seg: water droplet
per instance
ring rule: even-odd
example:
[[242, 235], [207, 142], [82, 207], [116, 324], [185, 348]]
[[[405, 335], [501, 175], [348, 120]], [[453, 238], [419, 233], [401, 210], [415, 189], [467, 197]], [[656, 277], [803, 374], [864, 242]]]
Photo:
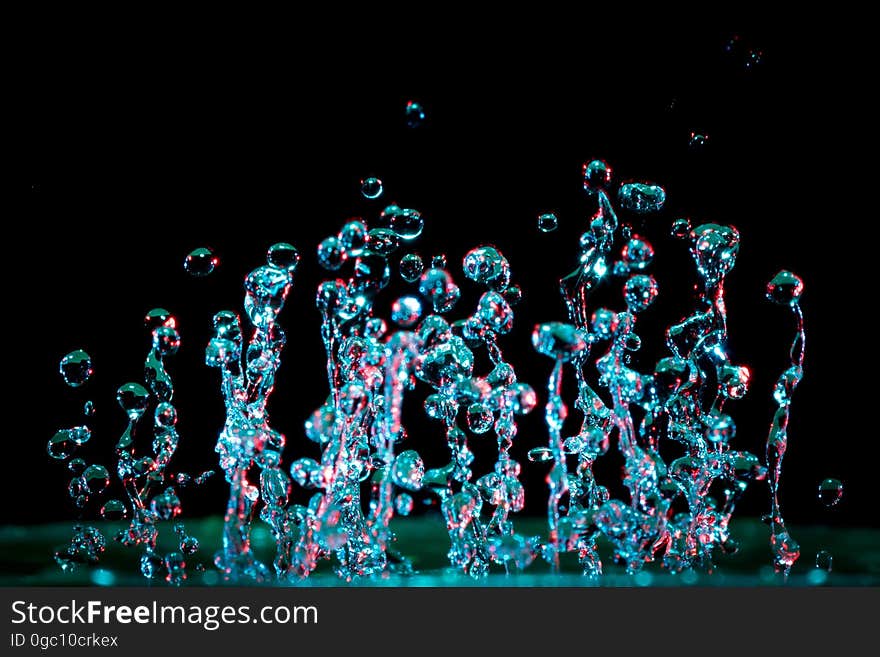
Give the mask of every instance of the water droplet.
[[620, 186], [618, 194], [618, 199], [622, 207], [631, 211], [639, 213], [646, 213], [659, 211], [664, 205], [666, 198], [666, 192], [661, 186], [648, 183], [626, 183]]
[[406, 125], [410, 128], [416, 128], [422, 125], [425, 119], [425, 112], [423, 106], [415, 101], [411, 100], [406, 103], [405, 113]]
[[818, 498], [820, 503], [827, 508], [831, 508], [839, 503], [843, 495], [844, 486], [839, 480], [831, 478], [827, 478], [820, 483], [818, 487]]
[[441, 253], [433, 256], [431, 262], [431, 267], [435, 269], [445, 269], [447, 265], [447, 259], [446, 255]]
[[727, 414], [717, 413], [706, 416], [706, 437], [709, 442], [727, 445], [735, 435], [736, 431], [736, 427], [732, 418]]
[[673, 221], [670, 231], [670, 236], [676, 239], [686, 239], [691, 231], [691, 221], [687, 218], [678, 218]]
[[398, 455], [393, 464], [391, 471], [392, 481], [398, 486], [407, 490], [416, 491], [422, 487], [422, 482], [425, 472], [424, 463], [418, 453], [413, 450], [405, 450]]
[[558, 217], [553, 213], [545, 213], [538, 216], [537, 224], [540, 231], [545, 233], [555, 231], [558, 227]]
[[70, 460], [68, 464], [68, 470], [76, 476], [78, 476], [82, 474], [87, 466], [87, 464], [85, 460], [81, 458], [75, 458]]
[[533, 462], [539, 463], [546, 462], [553, 460], [553, 454], [551, 449], [546, 447], [537, 447], [528, 451], [528, 459]]
[[420, 277], [424, 270], [424, 263], [421, 257], [415, 253], [410, 253], [402, 256], [399, 266], [400, 275], [406, 282], [415, 282]]
[[481, 434], [485, 433], [491, 429], [494, 419], [494, 415], [490, 409], [485, 405], [481, 403], [474, 403], [469, 406], [467, 410], [467, 423], [470, 430], [477, 434]]
[[182, 553], [187, 556], [192, 556], [198, 552], [201, 547], [197, 538], [190, 536], [186, 536], [181, 540], [179, 548]]
[[130, 419], [134, 421], [140, 418], [146, 410], [149, 399], [149, 393], [142, 385], [133, 382], [125, 384], [118, 389], [117, 394], [117, 400], [120, 406], [127, 414]]
[[333, 235], [324, 239], [319, 245], [317, 251], [318, 261], [321, 267], [330, 270], [336, 270], [340, 268], [349, 256], [343, 248], [338, 238]]
[[114, 521], [124, 519], [127, 515], [127, 509], [123, 502], [117, 499], [111, 499], [106, 502], [101, 509], [100, 514], [103, 519], [110, 521]]
[[395, 300], [392, 305], [391, 319], [400, 326], [406, 328], [411, 327], [418, 322], [422, 314], [422, 305], [418, 298], [414, 296], [404, 296]]
[[110, 486], [110, 478], [109, 473], [105, 467], [101, 465], [95, 464], [86, 468], [82, 475], [82, 478], [86, 485], [88, 495], [98, 495], [104, 492]]
[[387, 256], [394, 252], [400, 245], [400, 239], [398, 234], [391, 229], [383, 228], [373, 228], [367, 234], [366, 243], [366, 247], [371, 253], [382, 256]]
[[691, 131], [689, 135], [689, 147], [693, 150], [701, 150], [705, 148], [709, 139], [708, 135]]
[[547, 356], [565, 361], [569, 360], [577, 354], [585, 350], [587, 346], [585, 335], [572, 325], [558, 322], [537, 325], [532, 334], [532, 342], [536, 351]]
[[511, 275], [508, 261], [496, 248], [489, 246], [480, 246], [468, 252], [463, 259], [463, 270], [466, 278], [480, 284], [486, 285], [492, 289], [502, 291], [508, 287]]
[[629, 268], [640, 270], [644, 269], [653, 262], [654, 254], [654, 250], [651, 244], [646, 240], [636, 235], [634, 235], [623, 248], [622, 255], [623, 260]]
[[83, 410], [83, 414], [87, 417], [93, 417], [96, 411], [94, 401], [89, 400], [84, 403]]
[[174, 406], [166, 402], [161, 402], [156, 408], [154, 416], [156, 425], [160, 427], [166, 428], [175, 426], [177, 422], [177, 412]]
[[774, 276], [772, 280], [768, 283], [766, 293], [767, 298], [774, 303], [781, 305], [792, 305], [798, 303], [803, 292], [804, 285], [802, 279], [794, 273], [786, 270], [782, 270]]
[[606, 162], [599, 160], [594, 160], [583, 165], [584, 189], [588, 194], [593, 195], [600, 191], [606, 191], [611, 180], [612, 175], [612, 171]]
[[199, 247], [188, 254], [185, 259], [184, 264], [184, 268], [186, 272], [195, 277], [202, 277], [210, 275], [219, 264], [219, 259], [209, 247]]
[[186, 562], [184, 556], [178, 552], [172, 552], [165, 556], [166, 581], [173, 585], [180, 585], [187, 578], [186, 569]]
[[381, 179], [374, 177], [369, 177], [361, 180], [361, 194], [368, 199], [375, 199], [381, 196], [383, 192], [383, 185]]
[[301, 255], [296, 247], [286, 242], [280, 242], [271, 246], [267, 252], [267, 263], [280, 269], [286, 270], [290, 273], [295, 271], [301, 259]]
[[401, 516], [408, 516], [412, 511], [414, 504], [412, 496], [407, 493], [400, 493], [395, 497], [394, 504], [396, 513]]
[[659, 289], [655, 279], [650, 275], [639, 274], [628, 279], [624, 287], [624, 297], [629, 310], [635, 313], [641, 312], [645, 310], [651, 305], [658, 295]]
[[59, 370], [66, 384], [72, 387], [78, 387], [87, 382], [93, 373], [91, 358], [85, 351], [79, 349], [69, 353], [62, 358], [59, 365]]
[[181, 503], [173, 487], [169, 487], [154, 497], [151, 503], [150, 507], [153, 513], [162, 520], [170, 520], [178, 516], [182, 510]]

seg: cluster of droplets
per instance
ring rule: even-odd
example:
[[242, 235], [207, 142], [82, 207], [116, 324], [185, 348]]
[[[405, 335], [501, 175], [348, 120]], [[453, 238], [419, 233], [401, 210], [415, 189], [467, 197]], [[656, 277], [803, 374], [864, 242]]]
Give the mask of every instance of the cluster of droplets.
[[[59, 431], [48, 441], [47, 452], [54, 459], [65, 461], [72, 476], [67, 490], [81, 519], [90, 507], [96, 508], [101, 519], [114, 522], [129, 520], [128, 526], [118, 532], [114, 538], [125, 546], [139, 546], [142, 550], [140, 561], [142, 575], [150, 579], [163, 577], [172, 584], [181, 584], [187, 577], [186, 563], [179, 553], [161, 554], [157, 548], [160, 522], [174, 519], [181, 514], [181, 503], [172, 480], [180, 487], [204, 483], [213, 473], [208, 471], [194, 478], [184, 473], [171, 474], [168, 467], [180, 441], [176, 430], [177, 412], [172, 403], [174, 388], [166, 367], [166, 358], [175, 354], [181, 344], [176, 319], [166, 310], [157, 307], [146, 314], [145, 323], [151, 337], [151, 347], [144, 363], [144, 383], [130, 382], [119, 387], [116, 397], [129, 422], [116, 445], [117, 462], [115, 472], [120, 482], [124, 497], [107, 499], [112, 478], [107, 467], [72, 455], [91, 438], [91, 430], [86, 424]], [[95, 564], [106, 547], [106, 539], [96, 527], [77, 523], [68, 545], [58, 549], [55, 554], [56, 562], [65, 570], [71, 570], [81, 563]], [[65, 356], [60, 363], [60, 373], [70, 387], [80, 387], [88, 381], [94, 370], [87, 352], [77, 350]], [[182, 536], [180, 552], [191, 557], [198, 551], [198, 541], [194, 537]], [[143, 417], [152, 410], [152, 441], [145, 440], [138, 428]], [[89, 399], [83, 406], [83, 414], [88, 419], [95, 417], [95, 404]], [[185, 532], [182, 525], [178, 525], [174, 531]]]
[[[537, 325], [532, 335], [534, 348], [554, 361], [545, 413], [549, 434], [549, 446], [530, 450], [530, 460], [550, 463], [548, 515], [550, 539], [543, 551], [545, 559], [558, 568], [560, 552], [576, 551], [586, 576], [598, 576], [602, 571], [595, 543], [601, 534], [614, 546], [614, 559], [633, 574], [657, 558], [673, 573], [700, 566], [711, 571], [713, 551], [736, 552], [737, 545], [727, 529], [736, 503], [751, 481], [769, 478], [771, 494], [771, 544], [777, 569], [787, 573], [800, 550], [785, 528], [777, 496], [792, 391], [802, 377], [804, 333], [799, 301], [803, 285], [796, 275], [783, 271], [768, 284], [768, 299], [793, 309], [799, 326], [791, 354], [792, 364], [779, 380], [773, 395], [779, 407], [771, 428], [765, 463], [753, 454], [732, 448], [736, 427], [726, 405], [746, 395], [751, 371], [729, 359], [723, 282], [735, 264], [740, 236], [734, 227], [709, 224], [692, 227], [688, 219], [675, 219], [671, 235], [688, 242], [699, 276], [697, 309], [665, 332], [669, 353], [645, 374], [630, 365], [642, 345], [636, 330], [639, 315], [650, 308], [660, 292], [656, 281], [647, 271], [655, 255], [652, 245], [624, 224], [617, 239], [618, 219], [610, 197], [612, 169], [600, 159], [584, 165], [584, 190], [596, 200], [596, 211], [580, 241], [581, 253], [578, 267], [559, 282], [570, 322]], [[657, 213], [665, 205], [665, 189], [652, 183], [626, 182], [617, 187], [619, 207], [633, 214]], [[614, 442], [624, 461], [623, 484], [628, 493], [624, 499], [612, 499], [607, 488], [595, 482], [593, 462], [608, 452]], [[588, 309], [589, 295], [609, 273], [623, 279], [623, 310]], [[584, 415], [579, 432], [569, 438], [562, 435], [568, 408], [561, 395], [564, 367], [573, 369], [579, 390], [573, 406]], [[660, 445], [677, 442], [679, 457], [667, 463], [660, 455]], [[618, 247], [619, 259], [609, 262]]]

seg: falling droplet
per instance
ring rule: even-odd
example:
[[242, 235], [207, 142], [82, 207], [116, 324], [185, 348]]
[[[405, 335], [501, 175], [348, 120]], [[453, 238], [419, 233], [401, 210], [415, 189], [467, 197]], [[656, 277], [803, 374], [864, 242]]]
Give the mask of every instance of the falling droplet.
[[558, 217], [553, 213], [545, 213], [538, 216], [537, 224], [540, 231], [546, 233], [555, 231], [558, 227]]
[[583, 165], [584, 190], [590, 195], [594, 195], [600, 191], [606, 191], [611, 180], [612, 175], [612, 171], [606, 162], [599, 160], [594, 160]]
[[678, 218], [673, 221], [670, 231], [670, 236], [676, 239], [686, 239], [691, 231], [691, 223], [689, 219], [685, 218]]
[[782, 270], [773, 277], [767, 286], [766, 293], [768, 300], [780, 305], [791, 305], [798, 303], [803, 292], [804, 287], [803, 280], [795, 274], [786, 270]]
[[827, 478], [820, 483], [818, 487], [818, 498], [820, 503], [827, 508], [830, 508], [837, 505], [842, 498], [844, 488], [842, 482], [836, 479], [831, 478]]
[[88, 441], [91, 435], [90, 429], [85, 426], [79, 426], [73, 428], [59, 431], [48, 441], [47, 451], [51, 457], [59, 460], [63, 460], [69, 458], [77, 447]]
[[89, 400], [84, 403], [83, 410], [83, 414], [87, 417], [93, 417], [96, 411], [94, 401]]
[[828, 550], [819, 550], [816, 555], [815, 562], [815, 567], [829, 573], [832, 572], [833, 562], [833, 556]]
[[709, 139], [708, 135], [703, 134], [691, 131], [689, 135], [689, 146], [691, 149], [696, 151], [703, 150], [706, 146]]
[[420, 277], [424, 270], [424, 263], [421, 257], [415, 253], [410, 253], [402, 256], [399, 266], [400, 275], [406, 282], [415, 282]]
[[324, 268], [330, 270], [338, 270], [349, 256], [336, 236], [330, 236], [323, 240], [319, 245], [317, 251], [318, 262]]
[[400, 493], [395, 497], [394, 504], [396, 513], [401, 516], [408, 516], [412, 511], [414, 504], [412, 496], [407, 493]]
[[467, 424], [471, 431], [478, 434], [486, 433], [492, 426], [494, 420], [494, 416], [491, 410], [485, 405], [481, 403], [474, 403], [469, 406], [467, 410]]
[[666, 198], [666, 192], [661, 186], [653, 184], [652, 183], [626, 183], [621, 186], [618, 193], [618, 200], [623, 208], [639, 213], [647, 213], [659, 211], [664, 205]]
[[117, 394], [117, 400], [120, 406], [127, 414], [131, 420], [136, 420], [140, 418], [146, 410], [149, 399], [149, 392], [141, 385], [133, 382], [125, 384], [118, 389]]
[[383, 192], [383, 185], [381, 179], [374, 177], [369, 177], [361, 180], [361, 193], [365, 198], [370, 200], [379, 198]]
[[422, 125], [425, 119], [425, 112], [423, 106], [415, 101], [411, 100], [406, 103], [405, 113], [406, 125], [410, 128], [417, 128]]
[[79, 349], [69, 353], [62, 358], [59, 365], [59, 370], [66, 384], [72, 387], [78, 387], [87, 382], [93, 373], [91, 358], [85, 351]]
[[422, 313], [422, 305], [418, 298], [414, 296], [404, 296], [395, 300], [392, 305], [391, 319], [400, 326], [407, 328], [415, 325], [421, 317]]
[[653, 262], [654, 254], [654, 250], [651, 244], [647, 240], [635, 235], [626, 244], [622, 252], [622, 256], [623, 260], [629, 268], [640, 270], [644, 269]]
[[301, 256], [297, 248], [290, 244], [284, 242], [280, 242], [273, 245], [268, 249], [267, 256], [267, 263], [280, 269], [286, 270], [290, 273], [294, 272], [301, 260]]
[[104, 492], [110, 484], [110, 478], [108, 470], [104, 466], [95, 464], [87, 467], [83, 473], [82, 478], [85, 483], [88, 495], [98, 495]]
[[411, 491], [418, 491], [422, 486], [422, 481], [425, 471], [424, 463], [418, 453], [413, 450], [405, 450], [398, 455], [392, 466], [391, 474], [393, 482], [398, 486]]
[[112, 521], [124, 519], [127, 515], [127, 509], [123, 502], [117, 499], [111, 499], [106, 502], [101, 509], [100, 513], [102, 518], [109, 521]]
[[651, 275], [638, 274], [628, 279], [624, 287], [624, 297], [628, 307], [631, 311], [636, 313], [644, 311], [651, 305], [658, 295], [659, 289], [656, 281]]
[[184, 264], [184, 268], [186, 272], [195, 277], [204, 277], [210, 275], [219, 264], [219, 260], [211, 249], [207, 247], [199, 247], [188, 254], [185, 259]]

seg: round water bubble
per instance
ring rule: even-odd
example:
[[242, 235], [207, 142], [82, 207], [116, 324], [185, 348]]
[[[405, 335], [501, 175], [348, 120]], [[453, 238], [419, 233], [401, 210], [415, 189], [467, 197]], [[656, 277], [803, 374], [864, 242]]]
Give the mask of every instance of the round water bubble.
[[169, 487], [164, 491], [155, 496], [151, 502], [150, 508], [154, 514], [163, 520], [169, 520], [179, 516], [182, 510], [181, 503], [173, 488]]
[[818, 498], [820, 503], [827, 508], [830, 508], [837, 505], [842, 498], [844, 489], [842, 482], [833, 478], [826, 478], [818, 485]]
[[717, 413], [706, 416], [706, 430], [705, 434], [708, 441], [712, 443], [726, 445], [735, 436], [736, 428], [734, 421], [730, 416], [722, 413]]
[[83, 414], [87, 417], [93, 417], [96, 411], [94, 401], [89, 400], [84, 403], [83, 410]]
[[362, 179], [360, 183], [361, 194], [368, 199], [377, 199], [383, 194], [383, 183], [378, 177], [368, 177], [368, 178]]
[[390, 205], [384, 209], [379, 218], [380, 226], [393, 232], [401, 239], [406, 241], [410, 241], [418, 237], [423, 232], [424, 226], [424, 220], [421, 215], [417, 210], [409, 208], [401, 208], [396, 205]]
[[406, 328], [412, 327], [421, 318], [422, 312], [422, 305], [419, 299], [414, 296], [404, 296], [395, 300], [392, 305], [391, 319], [400, 326]]
[[88, 353], [80, 349], [67, 353], [61, 360], [59, 364], [59, 370], [66, 384], [72, 387], [78, 387], [87, 382], [93, 373], [93, 368], [91, 359]]
[[407, 490], [416, 491], [422, 487], [422, 480], [424, 476], [425, 470], [424, 462], [418, 453], [413, 450], [405, 450], [398, 455], [393, 464], [391, 470], [392, 481], [398, 486]]
[[177, 412], [175, 407], [171, 404], [167, 402], [161, 402], [156, 408], [154, 416], [156, 425], [160, 427], [166, 428], [175, 426], [177, 422]]
[[484, 284], [496, 290], [503, 291], [509, 285], [510, 277], [510, 267], [508, 261], [496, 248], [489, 246], [481, 246], [468, 251], [463, 260], [463, 272], [468, 279], [480, 284]]
[[408, 516], [412, 511], [414, 504], [412, 496], [407, 493], [400, 493], [395, 498], [394, 505], [396, 513], [401, 516]]
[[792, 305], [797, 304], [802, 294], [804, 286], [803, 281], [798, 275], [786, 270], [782, 270], [774, 276], [767, 286], [766, 291], [767, 298], [774, 303], [781, 305]]
[[124, 519], [127, 515], [127, 509], [123, 502], [117, 499], [111, 499], [106, 502], [101, 509], [100, 512], [101, 517], [106, 520], [113, 521]]
[[618, 199], [622, 207], [637, 213], [648, 213], [658, 211], [663, 208], [666, 198], [666, 193], [662, 186], [648, 183], [633, 182], [622, 184], [618, 192]]
[[599, 160], [594, 160], [583, 165], [584, 190], [589, 194], [593, 195], [600, 191], [605, 191], [610, 183], [612, 175], [612, 171], [606, 162]]
[[161, 356], [172, 355], [177, 352], [181, 342], [179, 333], [174, 327], [166, 326], [161, 326], [153, 330], [152, 334], [153, 342], [153, 347]]
[[63, 430], [58, 432], [49, 439], [47, 447], [47, 451], [50, 457], [59, 460], [63, 460], [69, 458], [77, 447], [76, 443], [72, 440], [69, 430]]
[[296, 247], [286, 242], [279, 242], [271, 246], [267, 252], [267, 263], [280, 269], [286, 270], [290, 273], [294, 272], [298, 265], [301, 259], [301, 255]]
[[204, 277], [210, 275], [219, 264], [219, 259], [209, 247], [200, 247], [190, 252], [186, 257], [184, 263], [184, 268], [186, 272], [195, 277]]
[[399, 264], [399, 271], [402, 278], [408, 282], [415, 282], [420, 277], [424, 270], [425, 266], [421, 256], [415, 253], [410, 253], [403, 256]]
[[137, 383], [132, 382], [123, 385], [117, 391], [117, 400], [120, 406], [127, 414], [131, 420], [136, 420], [140, 418], [146, 410], [149, 399], [149, 394], [145, 387]]
[[502, 293], [502, 295], [509, 305], [514, 306], [518, 304], [522, 299], [522, 290], [519, 285], [514, 284], [506, 288]]
[[87, 464], [85, 460], [81, 458], [73, 458], [68, 464], [68, 470], [76, 476], [80, 475], [86, 470]]
[[425, 111], [422, 105], [415, 101], [411, 100], [406, 103], [405, 112], [405, 118], [407, 127], [412, 128], [417, 128], [423, 124], [426, 116]]
[[691, 149], [697, 151], [704, 149], [709, 141], [709, 136], [705, 134], [692, 131], [689, 135], [689, 139], [688, 144]]
[[360, 219], [354, 219], [346, 223], [341, 230], [338, 236], [338, 241], [349, 256], [356, 256], [361, 255], [366, 244], [367, 226]]
[[656, 281], [652, 276], [641, 274], [632, 277], [628, 279], [624, 287], [624, 297], [628, 307], [633, 312], [641, 312], [647, 309], [654, 301], [658, 295], [659, 289]]
[[828, 573], [832, 572], [833, 564], [833, 556], [828, 550], [819, 550], [816, 555], [815, 562], [815, 567]]
[[82, 478], [85, 483], [88, 495], [98, 495], [104, 492], [110, 486], [110, 478], [108, 470], [103, 466], [98, 464], [94, 464], [87, 467], [82, 474]]
[[336, 270], [340, 268], [348, 257], [338, 238], [333, 235], [324, 239], [319, 245], [317, 251], [317, 256], [320, 266], [329, 270]]
[[197, 553], [201, 547], [197, 538], [190, 536], [186, 536], [181, 540], [179, 548], [182, 553], [187, 556], [191, 556]]
[[477, 434], [481, 434], [485, 433], [491, 429], [494, 420], [494, 416], [491, 410], [485, 405], [481, 403], [473, 403], [468, 407], [466, 416], [469, 429]]
[[670, 236], [676, 239], [683, 239], [687, 238], [691, 230], [691, 221], [687, 218], [676, 218], [673, 222], [670, 229]]
[[558, 219], [555, 213], [545, 213], [538, 216], [537, 221], [538, 229], [542, 232], [546, 233], [555, 231], [558, 227]]
[[637, 235], [634, 235], [623, 248], [622, 255], [623, 260], [629, 268], [640, 270], [644, 269], [653, 262], [654, 254], [654, 249], [650, 243]]

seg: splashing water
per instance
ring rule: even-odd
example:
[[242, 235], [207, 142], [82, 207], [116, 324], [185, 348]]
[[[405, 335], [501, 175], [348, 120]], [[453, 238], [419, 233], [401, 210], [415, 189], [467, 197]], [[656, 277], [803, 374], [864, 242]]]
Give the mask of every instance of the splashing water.
[[[518, 374], [501, 349], [524, 291], [514, 283], [509, 260], [494, 245], [476, 245], [462, 259], [463, 284], [475, 290], [477, 302], [454, 319], [462, 294], [444, 254], [425, 262], [416, 252], [395, 255], [424, 231], [420, 212], [391, 204], [371, 219], [353, 218], [318, 244], [317, 261], [331, 275], [319, 284], [314, 300], [322, 319], [320, 335], [326, 359], [327, 397], [303, 425], [312, 449], [284, 466], [281, 456], [287, 437], [270, 425], [268, 408], [287, 338], [279, 320], [302, 257], [294, 245], [278, 242], [244, 279], [244, 320], [233, 309], [216, 312], [204, 363], [217, 371], [226, 414], [215, 447], [229, 492], [221, 547], [212, 560], [226, 581], [291, 581], [308, 576], [326, 559], [344, 580], [412, 571], [410, 561], [396, 550], [392, 518], [411, 514], [416, 499], [437, 501], [449, 537], [449, 564], [470, 577], [522, 569], [541, 557], [557, 570], [563, 554], [574, 552], [586, 577], [601, 577], [600, 537], [613, 545], [613, 559], [646, 586], [653, 578], [641, 569], [654, 560], [673, 573], [712, 569], [715, 554], [738, 550], [727, 526], [749, 483], [767, 479], [770, 491], [770, 541], [776, 569], [787, 573], [801, 552], [785, 527], [778, 496], [792, 393], [803, 376], [804, 326], [799, 303], [804, 284], [796, 275], [782, 270], [767, 286], [767, 299], [791, 310], [797, 323], [790, 359], [772, 394], [777, 406], [766, 443], [765, 460], [737, 448], [733, 404], [748, 393], [751, 371], [729, 357], [724, 285], [739, 253], [739, 234], [735, 227], [675, 219], [670, 234], [687, 244], [698, 275], [696, 308], [665, 331], [666, 354], [650, 368], [638, 370], [640, 320], [659, 298], [660, 286], [650, 272], [656, 253], [651, 242], [617, 218], [662, 211], [667, 193], [658, 185], [628, 181], [617, 188], [618, 209], [612, 201], [612, 168], [600, 159], [583, 166], [583, 188], [595, 209], [580, 238], [578, 266], [558, 283], [568, 318], [535, 325], [531, 338], [535, 351], [551, 360], [544, 411], [548, 442], [528, 451], [529, 467], [546, 470], [548, 538], [517, 533], [514, 517], [526, 504], [520, 465], [510, 454], [518, 433], [517, 418], [537, 408], [539, 395]], [[122, 384], [116, 397], [129, 422], [115, 446], [122, 496], [105, 499], [114, 489], [109, 469], [72, 456], [92, 435], [87, 425], [59, 430], [47, 444], [51, 458], [68, 462], [70, 497], [80, 511], [90, 499], [101, 500], [100, 517], [129, 523], [116, 540], [141, 549], [141, 574], [180, 586], [200, 564], [201, 543], [178, 522], [187, 490], [205, 483], [214, 473], [171, 472], [171, 462], [180, 441], [168, 362], [181, 345], [177, 319], [165, 309], [155, 308], [144, 319], [152, 341], [144, 366], [144, 381]], [[449, 462], [428, 469], [418, 451], [409, 447], [403, 405], [414, 396], [446, 442]], [[106, 540], [96, 528], [77, 524], [70, 542], [54, 555], [63, 569], [98, 561]], [[616, 497], [594, 477], [594, 463], [615, 451], [623, 461], [621, 496]], [[77, 350], [61, 360], [61, 373], [71, 386], [82, 385], [92, 372], [89, 355]], [[267, 524], [276, 545], [271, 565], [256, 559], [250, 537], [255, 521]], [[620, 285], [619, 309], [590, 306], [592, 292], [605, 285]], [[210, 250], [198, 249], [186, 258], [192, 275], [210, 274], [217, 262]], [[478, 471], [472, 447], [475, 440], [493, 445], [494, 463]], [[165, 554], [158, 549], [159, 521], [174, 521], [174, 548]], [[843, 487], [827, 479], [818, 489], [823, 505], [836, 505]], [[381, 181], [362, 180], [362, 195], [374, 199], [382, 194]], [[394, 267], [408, 290], [388, 298]], [[541, 231], [556, 229], [555, 214], [538, 217]], [[564, 399], [564, 378], [574, 375], [575, 399]], [[291, 501], [297, 487], [312, 496], [304, 506]], [[581, 423], [571, 431], [569, 415], [573, 409]]]

